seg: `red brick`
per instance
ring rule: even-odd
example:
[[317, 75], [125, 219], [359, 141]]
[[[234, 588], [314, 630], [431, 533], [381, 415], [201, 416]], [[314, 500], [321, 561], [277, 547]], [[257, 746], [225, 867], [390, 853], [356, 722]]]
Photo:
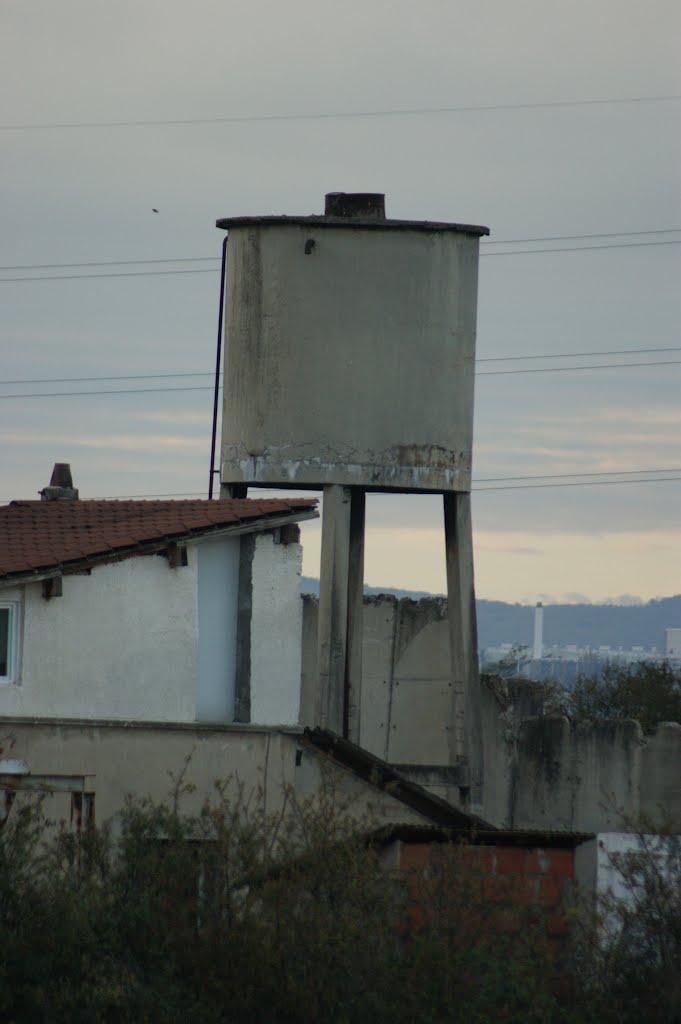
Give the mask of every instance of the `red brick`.
[[563, 936], [567, 931], [567, 923], [564, 915], [560, 913], [553, 913], [548, 916], [546, 923], [546, 929], [549, 936]]
[[551, 851], [538, 848], [531, 850], [527, 850], [525, 860], [525, 869], [528, 873], [537, 874], [546, 874], [550, 865], [550, 855]]
[[496, 849], [496, 871], [500, 874], [523, 874], [525, 869], [525, 850], [512, 847], [504, 847], [498, 846]]
[[427, 862], [429, 858], [430, 848], [429, 844], [421, 843], [403, 843], [400, 852], [400, 868], [407, 870], [424, 866]]
[[494, 931], [501, 932], [515, 932], [521, 930], [521, 922], [520, 915], [510, 910], [499, 910], [493, 916], [491, 920], [491, 924]]
[[457, 855], [462, 865], [468, 868], [472, 871], [486, 874], [493, 870], [495, 849], [488, 846], [481, 846], [461, 845], [457, 851]]
[[555, 878], [544, 878], [540, 880], [539, 898], [541, 903], [546, 907], [557, 906], [561, 901], [563, 888], [559, 880]]
[[549, 873], [554, 876], [559, 877], [573, 877], [574, 873], [574, 851], [566, 849], [554, 849], [546, 852], [550, 855], [550, 864]]

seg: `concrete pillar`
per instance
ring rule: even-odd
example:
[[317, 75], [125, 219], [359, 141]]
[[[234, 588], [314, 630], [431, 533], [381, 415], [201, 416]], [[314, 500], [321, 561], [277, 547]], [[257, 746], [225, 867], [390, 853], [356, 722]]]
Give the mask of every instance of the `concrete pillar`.
[[317, 719], [319, 724], [355, 741], [359, 740], [363, 590], [364, 521], [365, 498], [363, 489], [327, 484], [323, 493], [318, 639], [319, 701]]
[[362, 671], [363, 619], [365, 508], [365, 492], [361, 487], [351, 487], [350, 545], [349, 553], [347, 649], [345, 683], [344, 714], [344, 736], [356, 744], [360, 744], [360, 726]]
[[464, 756], [468, 774], [468, 786], [462, 788], [462, 796], [468, 809], [475, 812], [481, 810], [483, 797], [483, 746], [481, 697], [477, 653], [477, 635], [473, 567], [472, 529], [470, 493], [450, 492], [443, 495], [444, 511], [448, 599], [454, 702], [454, 721], [455, 735], [459, 732], [458, 727], [463, 711], [463, 733], [460, 752]]
[[342, 734], [344, 721], [344, 704], [347, 639], [349, 566], [351, 507], [350, 488], [339, 485], [326, 485], [323, 492], [318, 637], [319, 704], [317, 720], [320, 725]]

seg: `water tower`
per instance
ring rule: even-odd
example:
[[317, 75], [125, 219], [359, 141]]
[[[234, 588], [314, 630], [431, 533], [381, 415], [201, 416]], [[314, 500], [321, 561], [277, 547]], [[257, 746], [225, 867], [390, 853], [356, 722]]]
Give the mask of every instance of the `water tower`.
[[481, 803], [482, 745], [474, 597], [470, 499], [479, 238], [489, 229], [473, 225], [386, 219], [383, 194], [327, 194], [324, 215], [235, 217], [217, 220], [217, 226], [228, 231], [223, 267], [224, 399], [220, 472], [223, 496], [244, 496], [252, 486], [323, 489], [318, 655], [319, 685], [316, 722], [359, 741], [365, 494], [370, 491], [443, 494], [452, 666], [452, 761], [461, 764], [463, 794], [472, 805]]

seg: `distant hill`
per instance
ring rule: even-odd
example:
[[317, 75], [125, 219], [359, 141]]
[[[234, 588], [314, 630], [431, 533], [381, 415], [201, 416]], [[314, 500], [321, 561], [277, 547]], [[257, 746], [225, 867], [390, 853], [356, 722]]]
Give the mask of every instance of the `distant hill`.
[[[580, 647], [605, 645], [629, 649], [634, 646], [657, 647], [658, 651], [664, 650], [664, 628], [681, 625], [681, 594], [639, 605], [573, 604], [545, 605], [543, 620], [543, 640], [545, 646], [575, 644]], [[532, 646], [535, 608], [495, 601], [479, 600], [477, 606], [479, 647], [495, 646], [501, 643], [518, 643]]]
[[[655, 647], [661, 652], [664, 645], [664, 629], [670, 627], [681, 627], [681, 595], [654, 600], [638, 605], [590, 604], [568, 604], [544, 605], [543, 636], [545, 646], [575, 644], [579, 646], [594, 646], [605, 645], [629, 649], [634, 646]], [[480, 649], [505, 643], [531, 645], [533, 641], [534, 607], [497, 601], [477, 600], [478, 644]], [[417, 600], [422, 597], [433, 596], [424, 592], [382, 588], [364, 587], [367, 594], [389, 593], [401, 598], [405, 597]], [[318, 593], [320, 581], [307, 577], [302, 577], [302, 592]]]
[[[391, 587], [372, 587], [365, 585], [364, 590], [365, 595], [389, 594], [398, 598], [409, 598], [414, 600], [418, 600], [424, 597], [442, 596], [444, 595], [434, 595], [430, 592], [406, 590], [399, 589]], [[317, 596], [319, 595], [319, 579], [303, 576], [301, 578], [301, 589], [303, 593], [311, 593]]]

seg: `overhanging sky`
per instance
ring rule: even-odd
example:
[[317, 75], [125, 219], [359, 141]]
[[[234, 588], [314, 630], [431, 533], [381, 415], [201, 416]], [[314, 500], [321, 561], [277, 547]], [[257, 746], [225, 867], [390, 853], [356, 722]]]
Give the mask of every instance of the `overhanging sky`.
[[[0, 286], [2, 381], [135, 375], [138, 379], [0, 385], [0, 394], [210, 386], [210, 377], [141, 378], [148, 374], [209, 374], [213, 369], [219, 281], [217, 262], [129, 263], [218, 256], [222, 237], [213, 224], [220, 215], [321, 212], [327, 190], [384, 191], [388, 216], [488, 224], [493, 232], [481, 258], [478, 345], [480, 359], [540, 354], [554, 359], [479, 363], [473, 472], [479, 488], [515, 484], [514, 490], [477, 491], [473, 501], [478, 595], [523, 601], [632, 594], [647, 598], [679, 591], [680, 369], [679, 251], [681, 132], [681, 95], [681, 9], [677, 2], [435, 2], [174, 3], [6, 2], [1, 18], [0, 162], [3, 190], [0, 266]], [[209, 389], [140, 394], [0, 399], [1, 500], [35, 496], [56, 461], [70, 461], [82, 497], [206, 493], [211, 399]], [[366, 578], [369, 583], [438, 590], [445, 587], [440, 512], [436, 498], [375, 498], [370, 501]], [[490, 107], [411, 115], [263, 120], [264, 115], [325, 114]], [[607, 369], [481, 376], [482, 372], [605, 364]], [[306, 538], [306, 572], [315, 573], [319, 538], [313, 527]], [[182, 124], [111, 125], [115, 122], [197, 121], [242, 116], [253, 120]], [[631, 355], [560, 357], [556, 354], [625, 352]], [[5, 279], [68, 275], [60, 282]], [[610, 99], [628, 102], [524, 106]], [[497, 239], [559, 239], [497, 245]], [[50, 267], [117, 261], [117, 266]], [[530, 248], [577, 250], [522, 254]], [[101, 127], [35, 127], [88, 123]], [[676, 365], [620, 367], [632, 362]]]

